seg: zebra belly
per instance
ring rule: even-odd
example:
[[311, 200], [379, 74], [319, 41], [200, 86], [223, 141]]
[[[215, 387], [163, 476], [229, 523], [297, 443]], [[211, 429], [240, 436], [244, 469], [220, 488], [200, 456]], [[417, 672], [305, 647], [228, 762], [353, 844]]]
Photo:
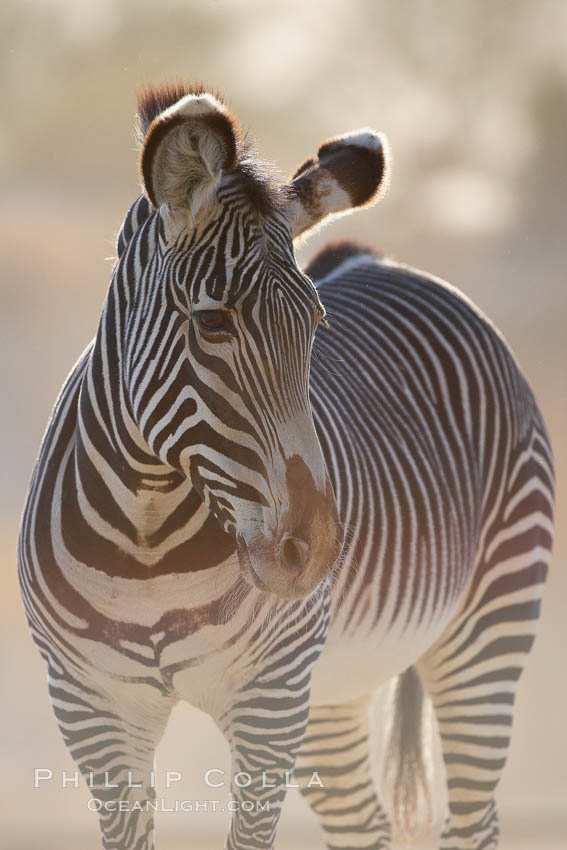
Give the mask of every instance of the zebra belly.
[[312, 705], [326, 705], [350, 702], [370, 693], [417, 661], [437, 640], [457, 613], [462, 603], [461, 596], [435, 617], [418, 625], [401, 617], [394, 624], [383, 619], [374, 625], [353, 625], [350, 629], [340, 620], [340, 610], [334, 612], [324, 648], [314, 668], [312, 676], [311, 701]]

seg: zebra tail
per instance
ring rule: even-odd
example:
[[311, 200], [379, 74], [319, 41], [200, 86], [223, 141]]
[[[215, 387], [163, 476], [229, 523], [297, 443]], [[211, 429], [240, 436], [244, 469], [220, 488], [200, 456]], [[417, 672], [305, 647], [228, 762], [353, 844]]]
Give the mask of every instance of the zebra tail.
[[[384, 774], [384, 789], [390, 801], [392, 820], [395, 832], [399, 838], [412, 839], [423, 821], [432, 822], [432, 808], [430, 786], [430, 775], [425, 756], [425, 694], [419, 674], [415, 667], [411, 666], [398, 677], [393, 698], [391, 723], [385, 751]], [[427, 815], [422, 816], [423, 807]]]

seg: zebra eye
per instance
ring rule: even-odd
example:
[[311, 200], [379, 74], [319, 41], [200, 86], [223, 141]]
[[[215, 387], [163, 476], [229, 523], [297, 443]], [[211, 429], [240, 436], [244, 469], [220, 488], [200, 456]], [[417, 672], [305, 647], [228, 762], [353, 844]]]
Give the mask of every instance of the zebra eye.
[[204, 310], [196, 313], [195, 316], [197, 324], [202, 331], [212, 333], [217, 333], [221, 332], [228, 333], [231, 331], [232, 327], [229, 315], [225, 310]]

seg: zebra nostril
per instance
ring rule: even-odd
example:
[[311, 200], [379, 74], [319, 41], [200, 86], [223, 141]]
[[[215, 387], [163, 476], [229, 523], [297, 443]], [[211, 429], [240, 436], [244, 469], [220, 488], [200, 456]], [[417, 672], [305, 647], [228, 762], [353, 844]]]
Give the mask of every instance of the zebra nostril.
[[281, 566], [289, 573], [293, 575], [298, 575], [305, 567], [308, 561], [310, 553], [310, 548], [308, 543], [301, 539], [287, 534], [282, 538], [279, 549]]

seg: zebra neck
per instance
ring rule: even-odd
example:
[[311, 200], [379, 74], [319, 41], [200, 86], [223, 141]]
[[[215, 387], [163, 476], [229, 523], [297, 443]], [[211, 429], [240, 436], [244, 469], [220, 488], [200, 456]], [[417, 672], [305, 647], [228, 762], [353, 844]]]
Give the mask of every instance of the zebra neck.
[[114, 576], [143, 578], [177, 572], [192, 572], [210, 568], [224, 562], [235, 550], [235, 541], [221, 528], [186, 477], [162, 463], [150, 451], [129, 414], [121, 379], [120, 356], [109, 357], [101, 345], [100, 331], [81, 385], [74, 440], [65, 462], [65, 493], [70, 496], [65, 500], [62, 522], [66, 546], [73, 559]]

